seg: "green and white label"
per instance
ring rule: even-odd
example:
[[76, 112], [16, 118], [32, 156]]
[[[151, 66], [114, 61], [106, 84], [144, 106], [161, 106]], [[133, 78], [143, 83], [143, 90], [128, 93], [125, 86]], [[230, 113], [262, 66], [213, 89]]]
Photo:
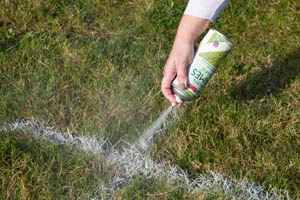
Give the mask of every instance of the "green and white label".
[[198, 96], [200, 92], [211, 78], [215, 72], [216, 70], [216, 68], [208, 63], [202, 58], [198, 56], [197, 56], [190, 67], [188, 77], [189, 82], [189, 86], [186, 92], [190, 94], [191, 91], [193, 94]]
[[216, 71], [216, 68], [221, 59], [225, 57], [232, 48], [233, 46], [231, 42], [224, 36], [220, 33], [215, 30], [210, 30], [205, 37], [201, 43], [191, 66], [190, 66], [188, 79], [189, 81], [189, 86], [187, 90], [185, 90], [188, 94], [192, 96], [196, 95], [198, 96], [201, 91]]
[[210, 35], [212, 36], [206, 41], [208, 42], [201, 43], [201, 45], [197, 53], [197, 56], [200, 56], [206, 60], [207, 62], [216, 67], [221, 59], [227, 55], [228, 53], [232, 48], [232, 43], [227, 40], [219, 34], [216, 32]]

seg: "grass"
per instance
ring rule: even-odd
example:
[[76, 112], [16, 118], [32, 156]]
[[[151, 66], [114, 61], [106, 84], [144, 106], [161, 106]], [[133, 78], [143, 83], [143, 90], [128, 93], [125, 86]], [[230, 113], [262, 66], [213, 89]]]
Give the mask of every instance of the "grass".
[[1, 136], [1, 161], [0, 175], [1, 188], [0, 199], [61, 199], [62, 197], [68, 199], [86, 199], [95, 191], [100, 189], [104, 179], [105, 174], [109, 173], [109, 171], [105, 171], [100, 162], [98, 164], [95, 157], [84, 155], [79, 156], [69, 149], [62, 149], [56, 146], [50, 146], [44, 142], [37, 141], [28, 136], [20, 131], [15, 131]]
[[[55, 1], [28, 0], [24, 1], [4, 1], [0, 6], [0, 122], [1, 126], [16, 119], [29, 119], [33, 117], [62, 131], [68, 130], [77, 135], [94, 135], [108, 138], [112, 144], [121, 144], [120, 140], [133, 141], [169, 105], [160, 92], [160, 84], [164, 63], [167, 59], [181, 14], [184, 10], [186, 1], [151, 1], [133, 0], [129, 1], [87, 0], [73, 0]], [[221, 64], [216, 74], [203, 92], [198, 100], [187, 105], [185, 114], [154, 147], [152, 154], [155, 159], [163, 159], [179, 165], [193, 176], [211, 170], [220, 172], [235, 179], [247, 179], [264, 185], [287, 190], [293, 199], [300, 198], [300, 112], [300, 29], [299, 1], [253, 1], [232, 0], [213, 27], [228, 36], [235, 44], [235, 48]], [[26, 132], [17, 131], [6, 134], [0, 134], [0, 199], [83, 199], [100, 188], [101, 184], [109, 174], [95, 157], [75, 153], [30, 138]], [[116, 199], [179, 199], [186, 198], [227, 199], [223, 195], [191, 197], [185, 189], [141, 177], [137, 177], [129, 186], [118, 192]]]

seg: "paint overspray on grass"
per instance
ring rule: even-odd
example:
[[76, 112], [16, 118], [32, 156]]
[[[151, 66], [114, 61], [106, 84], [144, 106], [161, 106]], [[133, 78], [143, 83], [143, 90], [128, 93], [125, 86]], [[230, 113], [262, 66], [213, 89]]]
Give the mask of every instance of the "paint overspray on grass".
[[167, 128], [168, 124], [169, 121], [167, 119], [169, 114], [171, 113], [172, 109], [175, 105], [176, 104], [173, 104], [168, 108], [159, 116], [157, 120], [155, 120], [149, 128], [145, 130], [145, 131], [140, 137], [137, 142], [137, 145], [146, 151], [149, 150], [153, 142], [153, 138], [155, 135], [156, 134], [164, 130], [163, 126], [164, 127]]
[[[154, 134], [149, 132], [152, 130], [157, 133], [159, 129], [163, 130], [167, 127], [162, 127], [168, 115], [171, 111], [173, 107], [169, 107], [160, 118], [159, 122], [155, 121], [136, 144], [131, 145], [129, 144], [120, 151], [113, 148], [104, 148], [108, 141], [93, 137], [85, 137], [73, 136], [70, 132], [62, 133], [52, 127], [47, 127], [40, 122], [34, 119], [30, 120], [17, 120], [6, 125], [0, 128], [0, 132], [4, 133], [19, 129], [28, 131], [33, 134], [33, 138], [44, 140], [56, 145], [62, 145], [72, 147], [77, 150], [92, 154], [99, 157], [109, 167], [114, 165], [116, 172], [107, 184], [102, 186], [102, 190], [90, 195], [90, 199], [109, 199], [113, 197], [117, 191], [130, 183], [135, 175], [143, 175], [173, 184], [178, 182], [182, 188], [186, 188], [192, 194], [199, 192], [204, 193], [221, 193], [233, 198], [250, 199], [289, 199], [288, 193], [271, 189], [267, 190], [262, 186], [253, 183], [249, 183], [247, 180], [237, 181], [225, 178], [222, 174], [210, 171], [210, 174], [200, 175], [195, 178], [190, 178], [186, 172], [177, 166], [163, 162], [157, 162], [152, 160], [147, 151], [140, 150], [140, 140], [150, 141], [146, 136], [153, 138]], [[151, 147], [150, 143], [145, 142], [146, 147]]]

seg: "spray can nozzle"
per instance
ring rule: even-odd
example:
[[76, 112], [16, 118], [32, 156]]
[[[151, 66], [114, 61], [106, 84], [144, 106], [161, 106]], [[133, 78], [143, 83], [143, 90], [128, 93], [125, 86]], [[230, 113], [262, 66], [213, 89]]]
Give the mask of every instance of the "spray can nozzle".
[[171, 104], [173, 108], [178, 102], [178, 104], [183, 104], [183, 102], [179, 96], [175, 95], [174, 94], [176, 102], [176, 103], [173, 103]]
[[183, 102], [179, 96], [175, 95], [174, 94], [176, 102], [182, 104]]

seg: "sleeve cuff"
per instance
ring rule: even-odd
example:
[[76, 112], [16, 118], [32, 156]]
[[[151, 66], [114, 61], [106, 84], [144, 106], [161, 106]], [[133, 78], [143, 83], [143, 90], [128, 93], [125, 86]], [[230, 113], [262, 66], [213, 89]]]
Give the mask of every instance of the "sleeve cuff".
[[207, 19], [213, 22], [216, 20], [219, 15], [224, 9], [229, 2], [229, 0], [190, 0], [188, 4], [184, 13], [184, 14], [193, 16], [195, 17]]

